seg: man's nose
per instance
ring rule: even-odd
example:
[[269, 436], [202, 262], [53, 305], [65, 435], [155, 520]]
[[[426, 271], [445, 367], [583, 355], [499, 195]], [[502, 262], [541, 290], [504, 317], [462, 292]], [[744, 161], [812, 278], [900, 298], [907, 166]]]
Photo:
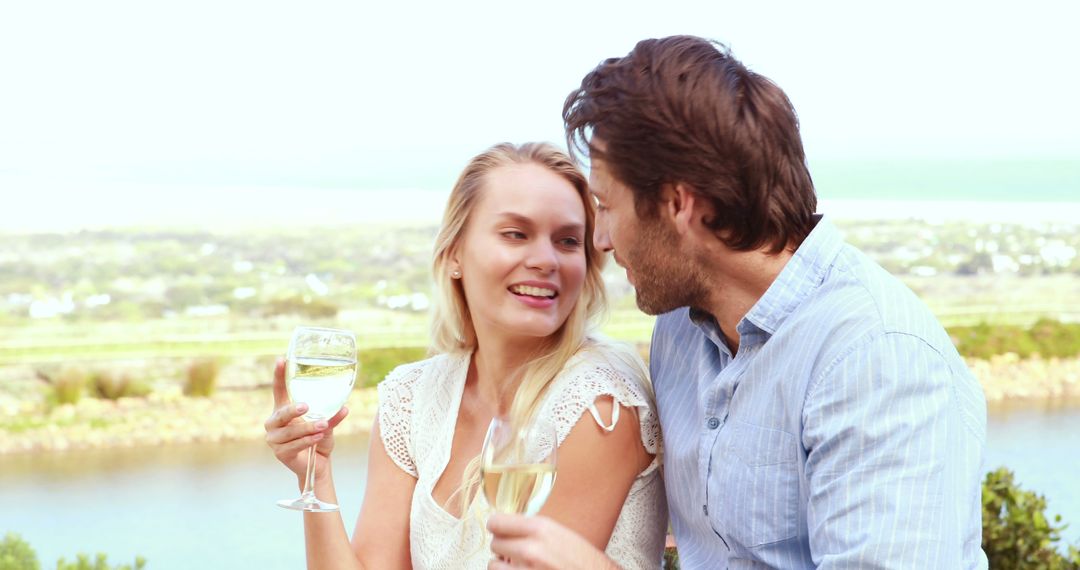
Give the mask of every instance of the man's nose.
[[607, 252], [613, 251], [614, 247], [611, 242], [609, 233], [605, 224], [597, 223], [594, 231], [593, 238], [594, 246], [598, 251]]

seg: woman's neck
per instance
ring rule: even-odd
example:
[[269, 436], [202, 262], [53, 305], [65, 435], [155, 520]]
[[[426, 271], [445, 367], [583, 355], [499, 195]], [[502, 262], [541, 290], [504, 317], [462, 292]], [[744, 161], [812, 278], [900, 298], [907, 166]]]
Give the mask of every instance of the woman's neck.
[[520, 342], [509, 342], [504, 338], [482, 340], [478, 338], [478, 347], [472, 355], [470, 372], [474, 375], [476, 393], [485, 406], [491, 408], [495, 414], [504, 414], [508, 412], [521, 379], [521, 372], [523, 367], [535, 353], [535, 346], [525, 346]]

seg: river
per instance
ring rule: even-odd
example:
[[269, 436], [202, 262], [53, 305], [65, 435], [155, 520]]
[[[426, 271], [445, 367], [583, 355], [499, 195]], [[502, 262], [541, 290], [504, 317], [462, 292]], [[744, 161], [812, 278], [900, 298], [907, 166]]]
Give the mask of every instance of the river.
[[[149, 570], [168, 569], [303, 568], [304, 560], [301, 514], [274, 506], [275, 500], [298, 495], [294, 477], [279, 466], [262, 442], [252, 442], [27, 455], [0, 457], [0, 534], [15, 530], [36, 550], [44, 568], [53, 567], [60, 556], [71, 560], [77, 552], [108, 553], [110, 563], [131, 562], [137, 554], [146, 557]], [[1080, 409], [994, 411], [988, 429], [987, 470], [1004, 464], [1014, 470], [1022, 486], [1047, 495], [1050, 513], [1060, 513], [1071, 526], [1065, 535], [1069, 541], [1080, 542], [1080, 486], [1076, 482], [1080, 459], [1073, 437], [1080, 432]], [[335, 455], [335, 475], [344, 518], [350, 534], [364, 491], [367, 439], [361, 435], [340, 439]]]
[[[299, 496], [295, 477], [278, 464], [263, 442], [256, 442], [77, 452], [0, 457], [0, 534], [15, 530], [36, 550], [44, 568], [52, 568], [61, 555], [71, 560], [76, 552], [107, 552], [110, 563], [132, 563], [136, 555], [146, 557], [148, 570], [171, 569], [304, 568], [304, 549], [301, 513], [278, 508], [274, 501]], [[335, 480], [349, 532], [358, 514], [365, 483], [367, 437], [340, 437], [335, 452]]]

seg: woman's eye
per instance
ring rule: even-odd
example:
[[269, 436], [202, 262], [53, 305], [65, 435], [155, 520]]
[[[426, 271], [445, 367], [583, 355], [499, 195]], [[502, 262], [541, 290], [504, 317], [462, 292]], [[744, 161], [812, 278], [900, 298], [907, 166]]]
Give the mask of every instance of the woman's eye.
[[512, 230], [502, 232], [502, 235], [507, 238], [516, 240], [525, 239], [526, 236], [523, 232]]
[[581, 246], [581, 240], [575, 237], [567, 237], [560, 240], [560, 242], [563, 246], [568, 247], [575, 248]]

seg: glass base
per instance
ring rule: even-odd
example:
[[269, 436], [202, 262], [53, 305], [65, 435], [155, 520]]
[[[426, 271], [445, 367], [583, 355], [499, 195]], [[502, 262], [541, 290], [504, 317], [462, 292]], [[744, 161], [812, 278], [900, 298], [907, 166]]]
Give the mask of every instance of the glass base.
[[338, 505], [321, 501], [313, 496], [308, 498], [303, 497], [291, 500], [281, 500], [277, 502], [278, 506], [288, 509], [309, 512], [335, 512], [340, 510]]

